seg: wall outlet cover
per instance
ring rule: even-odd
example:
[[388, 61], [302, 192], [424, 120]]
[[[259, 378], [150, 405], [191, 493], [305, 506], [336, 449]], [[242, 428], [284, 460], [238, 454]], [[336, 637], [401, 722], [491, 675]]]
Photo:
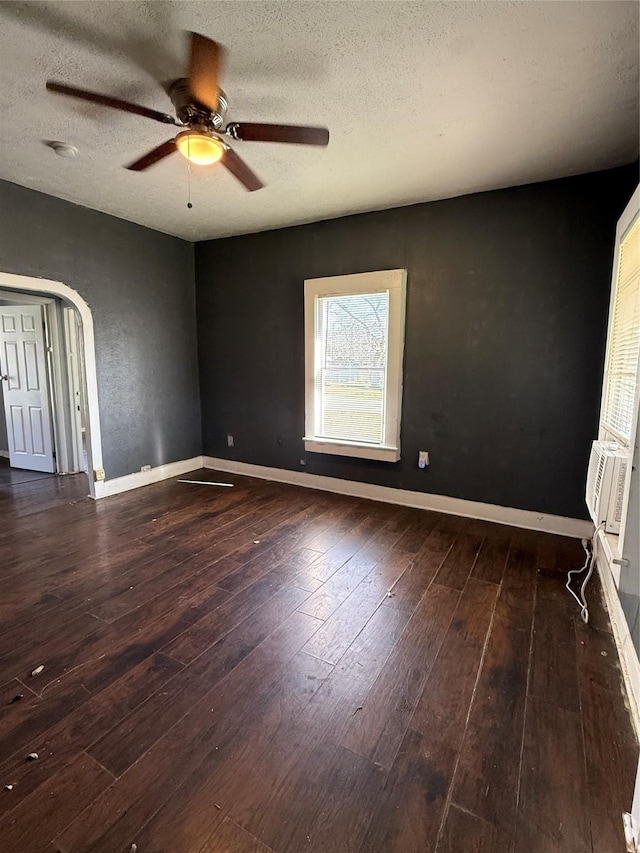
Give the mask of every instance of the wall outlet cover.
[[143, 473], [149, 472], [152, 470], [152, 466], [150, 465], [143, 465], [141, 468], [141, 472], [145, 472]]

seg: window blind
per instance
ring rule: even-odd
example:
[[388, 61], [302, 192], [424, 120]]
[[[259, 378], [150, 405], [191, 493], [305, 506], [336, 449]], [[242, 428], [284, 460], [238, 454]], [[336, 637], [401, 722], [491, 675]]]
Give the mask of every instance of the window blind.
[[602, 417], [603, 425], [614, 432], [627, 444], [631, 441], [637, 382], [638, 362], [640, 354], [640, 218], [637, 218], [620, 245], [615, 297], [612, 312], [608, 359], [606, 373], [606, 394]]
[[316, 361], [315, 393], [316, 435], [320, 437], [377, 444], [383, 443], [386, 391], [389, 309], [389, 291], [364, 294], [355, 294], [318, 297], [316, 304]]

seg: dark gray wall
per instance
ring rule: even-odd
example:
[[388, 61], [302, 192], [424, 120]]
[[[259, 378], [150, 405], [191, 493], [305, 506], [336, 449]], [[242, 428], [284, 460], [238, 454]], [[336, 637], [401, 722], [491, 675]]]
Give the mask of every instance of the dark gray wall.
[[[304, 226], [196, 244], [196, 288], [204, 453], [209, 455], [573, 517], [586, 517], [583, 493], [590, 443], [596, 435], [616, 221], [637, 183], [636, 165], [606, 172], [316, 223]], [[408, 287], [401, 461], [393, 465], [303, 452], [304, 396], [303, 281], [308, 278], [401, 267], [408, 268]], [[431, 467], [424, 472], [416, 467], [419, 449], [431, 452]], [[235, 436], [235, 448], [227, 448], [226, 433]]]
[[58, 280], [79, 292], [92, 309], [95, 329], [99, 400], [106, 476], [111, 478], [138, 471], [145, 463], [155, 466], [201, 454], [201, 436], [195, 320], [193, 246], [188, 242], [0, 180], [0, 271]]

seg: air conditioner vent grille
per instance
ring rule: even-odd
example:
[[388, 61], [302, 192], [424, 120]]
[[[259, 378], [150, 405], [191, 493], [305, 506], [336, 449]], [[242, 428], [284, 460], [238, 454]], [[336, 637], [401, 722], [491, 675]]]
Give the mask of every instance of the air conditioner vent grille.
[[592, 519], [596, 525], [604, 524], [606, 532], [620, 533], [628, 462], [627, 451], [620, 449], [618, 445], [599, 441], [593, 441], [587, 478], [586, 501]]

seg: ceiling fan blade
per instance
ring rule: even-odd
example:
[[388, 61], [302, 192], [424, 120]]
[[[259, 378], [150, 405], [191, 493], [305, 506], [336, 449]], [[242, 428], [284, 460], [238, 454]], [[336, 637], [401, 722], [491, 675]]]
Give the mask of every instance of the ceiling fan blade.
[[157, 147], [126, 167], [128, 170], [137, 171], [142, 171], [153, 165], [162, 159], [168, 156], [177, 150], [174, 139], [171, 139]]
[[170, 115], [119, 99], [52, 81], [47, 81], [46, 86], [47, 90], [127, 112], [150, 118], [166, 124], [177, 124], [175, 118]]
[[244, 141], [258, 141], [325, 146], [329, 143], [329, 129], [322, 127], [252, 123], [237, 122], [229, 125], [227, 130], [233, 138]]
[[231, 148], [227, 148], [222, 159], [222, 164], [244, 185], [247, 190], [252, 191], [258, 190], [265, 186], [262, 182], [243, 160]]
[[218, 107], [219, 81], [224, 52], [222, 46], [216, 42], [192, 31], [191, 38], [188, 77], [191, 97], [212, 111], [216, 111]]

